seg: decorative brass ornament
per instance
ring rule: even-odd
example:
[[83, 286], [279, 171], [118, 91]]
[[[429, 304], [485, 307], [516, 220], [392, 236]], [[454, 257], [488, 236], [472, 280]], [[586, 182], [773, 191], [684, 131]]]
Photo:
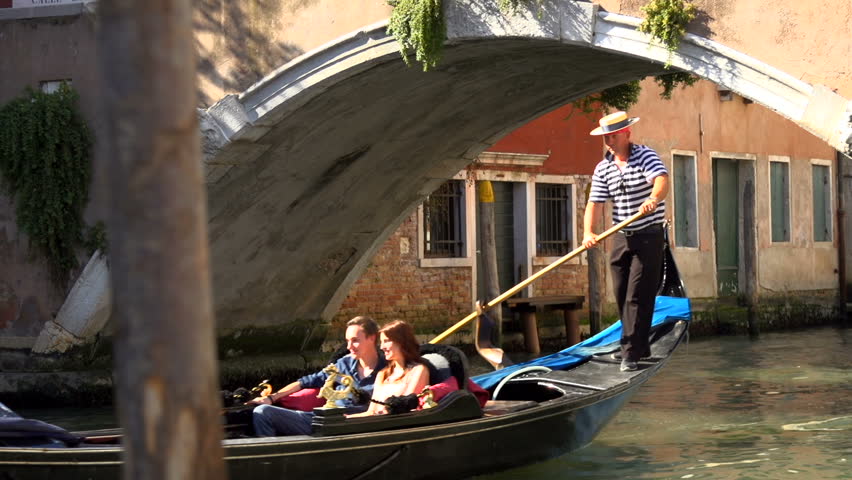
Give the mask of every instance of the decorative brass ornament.
[[[329, 376], [320, 390], [317, 397], [326, 399], [326, 404], [321, 408], [337, 408], [336, 401], [345, 399], [354, 392], [354, 379], [348, 375], [339, 373], [334, 364], [330, 364], [322, 371], [330, 375]], [[335, 389], [336, 382], [341, 384], [346, 388], [339, 390]]]
[[267, 379], [263, 380], [256, 386], [251, 389], [251, 393], [259, 397], [264, 397], [272, 394], [274, 389], [270, 383], [270, 380]]
[[423, 390], [419, 396], [420, 397], [424, 398], [424, 402], [422, 406], [423, 409], [434, 408], [432, 407], [438, 406], [438, 403], [434, 401], [434, 395], [432, 390], [427, 386]]

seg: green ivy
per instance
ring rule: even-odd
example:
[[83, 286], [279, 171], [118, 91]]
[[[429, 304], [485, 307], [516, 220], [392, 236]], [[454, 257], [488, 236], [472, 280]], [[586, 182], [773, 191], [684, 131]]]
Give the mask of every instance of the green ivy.
[[681, 40], [685, 34], [688, 23], [696, 17], [696, 7], [687, 0], [651, 0], [648, 4], [640, 8], [647, 16], [638, 27], [639, 31], [650, 35], [661, 43], [669, 52], [668, 66], [674, 51], [679, 47]]
[[694, 85], [700, 78], [688, 72], [673, 72], [673, 73], [655, 76], [654, 79], [657, 84], [663, 88], [663, 90], [660, 94], [660, 97], [664, 99], [670, 99], [675, 88], [679, 85], [683, 88]]
[[639, 95], [641, 92], [640, 80], [636, 80], [630, 82], [606, 89], [598, 93], [578, 100], [573, 103], [574, 107], [579, 109], [586, 114], [590, 114], [600, 109], [606, 112], [613, 110], [628, 110], [638, 102]]
[[387, 33], [395, 38], [400, 46], [400, 53], [406, 64], [410, 66], [411, 62], [408, 56], [408, 51], [412, 49], [416, 60], [421, 63], [424, 71], [434, 68], [442, 57], [444, 41], [446, 37], [446, 27], [443, 14], [441, 0], [388, 0], [389, 4], [394, 7], [389, 22]]
[[83, 245], [85, 225], [82, 218], [82, 212], [87, 202], [91, 171], [90, 155], [92, 144], [91, 134], [77, 108], [77, 94], [64, 82], [57, 92], [49, 94], [28, 88], [24, 95], [0, 108], [0, 173], [2, 184], [14, 203], [18, 227], [29, 237], [30, 247], [46, 256], [54, 281], [59, 285], [64, 285], [73, 269], [78, 265], [74, 249]]

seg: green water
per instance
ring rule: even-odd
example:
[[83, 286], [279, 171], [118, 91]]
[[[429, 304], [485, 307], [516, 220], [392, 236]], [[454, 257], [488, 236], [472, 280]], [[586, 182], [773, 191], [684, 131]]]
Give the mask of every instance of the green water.
[[536, 479], [713, 479], [721, 480], [778, 479], [852, 479], [852, 331], [828, 328], [767, 334], [754, 341], [744, 337], [723, 337], [692, 342], [683, 346], [660, 374], [648, 382], [588, 447], [546, 462], [492, 475], [476, 477], [480, 480], [527, 478]]
[[[725, 480], [778, 479], [852, 479], [852, 330], [822, 328], [765, 334], [755, 341], [744, 337], [721, 337], [690, 342], [682, 347], [659, 375], [649, 381], [590, 445], [581, 450], [541, 463], [480, 478], [476, 480], [531, 479], [712, 479]], [[23, 415], [39, 418], [73, 430], [112, 427], [116, 422], [111, 411], [104, 409], [67, 409], [59, 411], [20, 411]]]

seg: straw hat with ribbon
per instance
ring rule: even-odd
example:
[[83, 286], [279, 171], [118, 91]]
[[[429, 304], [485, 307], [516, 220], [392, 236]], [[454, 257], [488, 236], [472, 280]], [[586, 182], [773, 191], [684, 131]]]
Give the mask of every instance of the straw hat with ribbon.
[[639, 117], [629, 118], [626, 113], [622, 111], [618, 111], [600, 119], [599, 124], [600, 126], [591, 131], [589, 135], [606, 135], [614, 133], [629, 127], [639, 121]]

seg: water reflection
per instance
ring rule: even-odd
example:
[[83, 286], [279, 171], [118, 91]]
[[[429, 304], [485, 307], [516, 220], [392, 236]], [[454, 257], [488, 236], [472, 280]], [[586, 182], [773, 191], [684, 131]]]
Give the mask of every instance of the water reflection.
[[[480, 480], [528, 478], [533, 479], [737, 479], [852, 479], [852, 359], [849, 330], [821, 328], [802, 331], [764, 334], [755, 341], [745, 337], [724, 337], [694, 341], [683, 346], [662, 372], [641, 389], [591, 445], [579, 451], [542, 463], [492, 475], [476, 477]], [[66, 409], [59, 411], [19, 411], [23, 415], [41, 419], [75, 431], [116, 426], [114, 415], [110, 409]]]
[[802, 331], [764, 334], [755, 341], [745, 337], [725, 337], [695, 341], [683, 346], [660, 375], [648, 382], [592, 444], [581, 450], [543, 463], [493, 475], [476, 477], [491, 480], [517, 478], [558, 479], [769, 479], [788, 478], [811, 479], [852, 479], [852, 358], [848, 330], [821, 328]]

